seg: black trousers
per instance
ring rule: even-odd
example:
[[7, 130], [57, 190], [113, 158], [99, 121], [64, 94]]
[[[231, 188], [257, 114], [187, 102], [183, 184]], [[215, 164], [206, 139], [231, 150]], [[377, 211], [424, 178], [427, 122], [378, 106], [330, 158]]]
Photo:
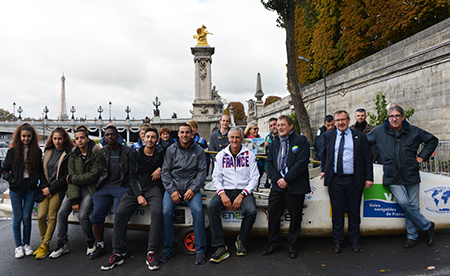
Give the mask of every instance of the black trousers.
[[360, 209], [363, 190], [357, 187], [354, 180], [354, 176], [339, 176], [334, 173], [333, 179], [328, 188], [332, 210], [332, 222], [333, 226], [332, 233], [334, 243], [338, 243], [342, 244], [344, 240], [344, 219], [346, 208], [348, 215], [348, 236], [351, 243], [355, 243], [359, 242], [360, 234], [360, 224], [361, 220], [360, 215]]
[[[126, 244], [127, 224], [138, 207], [140, 207], [136, 197], [125, 192], [117, 209], [115, 214], [113, 232], [113, 252], [116, 253], [122, 254], [127, 252]], [[148, 244], [147, 251], [155, 251], [161, 239], [162, 233], [162, 194], [159, 188], [155, 185], [149, 189], [144, 191], [144, 196], [148, 204], [145, 208], [151, 215], [151, 221], [148, 238]]]
[[289, 232], [286, 243], [289, 246], [294, 246], [300, 233], [305, 194], [289, 194], [287, 189], [280, 191], [270, 190], [268, 212], [269, 215], [268, 244], [282, 244], [279, 240], [280, 232], [280, 219], [287, 207], [290, 219]]

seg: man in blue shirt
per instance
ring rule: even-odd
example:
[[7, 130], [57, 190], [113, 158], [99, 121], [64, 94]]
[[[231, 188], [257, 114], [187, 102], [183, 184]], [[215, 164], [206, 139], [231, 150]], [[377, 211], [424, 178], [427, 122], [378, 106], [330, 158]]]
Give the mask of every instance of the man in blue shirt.
[[346, 208], [348, 213], [348, 236], [354, 252], [356, 253], [360, 252], [361, 248], [359, 244], [360, 232], [359, 226], [361, 221], [360, 214], [360, 207], [364, 186], [368, 189], [373, 185], [373, 172], [372, 157], [369, 144], [366, 135], [361, 132], [349, 129], [350, 118], [348, 113], [342, 109], [334, 113], [335, 122], [337, 129], [323, 133], [323, 142], [321, 154], [322, 166], [321, 178], [325, 177], [324, 185], [329, 187], [328, 188], [332, 210], [332, 223], [333, 225], [332, 234], [334, 242], [334, 251], [341, 254], [344, 237], [344, 217]]

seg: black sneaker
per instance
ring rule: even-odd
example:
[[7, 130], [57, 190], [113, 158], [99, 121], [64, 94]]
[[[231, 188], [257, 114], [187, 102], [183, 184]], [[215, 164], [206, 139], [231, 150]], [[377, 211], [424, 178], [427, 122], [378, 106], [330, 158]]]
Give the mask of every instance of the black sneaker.
[[124, 259], [122, 255], [119, 255], [115, 253], [113, 253], [109, 259], [105, 264], [101, 266], [101, 270], [106, 270], [104, 271], [110, 270], [114, 268], [114, 266], [123, 264], [124, 263]]
[[239, 235], [235, 243], [236, 249], [236, 254], [239, 256], [243, 256], [247, 255], [247, 250], [244, 245], [240, 239]]
[[165, 252], [161, 252], [161, 253], [158, 259], [160, 261], [158, 262], [164, 263], [168, 261], [168, 258], [169, 260], [172, 256], [172, 254], [170, 253]]
[[206, 258], [205, 253], [198, 253], [196, 254], [195, 263], [196, 265], [200, 265], [205, 263], [206, 262]]
[[103, 247], [101, 247], [97, 244], [95, 251], [93, 252], [89, 255], [89, 259], [92, 260], [96, 259], [106, 254], [106, 249]]
[[155, 270], [159, 269], [159, 263], [154, 252], [150, 252], [147, 254], [147, 258], [146, 263], [148, 266], [149, 270]]
[[215, 263], [219, 263], [226, 259], [230, 256], [227, 246], [220, 246], [222, 247], [218, 247], [216, 251], [211, 257], [209, 261]]

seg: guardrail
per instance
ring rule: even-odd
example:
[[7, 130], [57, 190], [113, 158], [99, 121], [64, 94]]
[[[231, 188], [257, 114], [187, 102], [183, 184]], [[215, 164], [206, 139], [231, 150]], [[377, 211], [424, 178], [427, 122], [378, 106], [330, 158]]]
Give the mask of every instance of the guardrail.
[[[428, 172], [433, 173], [450, 176], [450, 141], [440, 141], [433, 154], [428, 161], [421, 164], [421, 172]], [[419, 149], [419, 152], [422, 148], [422, 145]]]

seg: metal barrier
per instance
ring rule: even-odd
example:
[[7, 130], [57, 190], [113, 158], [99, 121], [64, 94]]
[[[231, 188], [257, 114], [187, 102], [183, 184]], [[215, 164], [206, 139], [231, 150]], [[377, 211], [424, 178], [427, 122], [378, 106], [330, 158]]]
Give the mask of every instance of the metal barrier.
[[[440, 174], [450, 176], [450, 141], [440, 141], [437, 146], [433, 154], [428, 161], [421, 164], [421, 172], [427, 172]], [[419, 153], [422, 148], [422, 145], [419, 149]]]

